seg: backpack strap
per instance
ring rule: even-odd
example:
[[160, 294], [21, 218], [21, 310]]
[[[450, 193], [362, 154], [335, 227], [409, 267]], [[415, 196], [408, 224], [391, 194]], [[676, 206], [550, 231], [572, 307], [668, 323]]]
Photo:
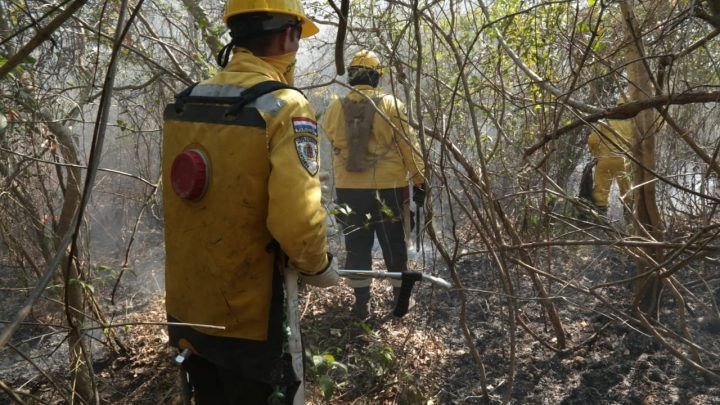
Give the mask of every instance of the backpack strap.
[[192, 91], [199, 83], [197, 82], [192, 84], [174, 96], [175, 100], [175, 111], [178, 115], [183, 111], [184, 107], [185, 101], [190, 95]]

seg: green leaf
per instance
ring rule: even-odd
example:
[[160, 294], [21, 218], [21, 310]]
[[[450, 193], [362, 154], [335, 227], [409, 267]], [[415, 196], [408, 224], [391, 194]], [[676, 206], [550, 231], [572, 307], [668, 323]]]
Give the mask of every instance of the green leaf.
[[385, 217], [389, 219], [392, 219], [394, 216], [392, 209], [387, 205], [383, 203], [380, 208], [380, 211], [383, 217]]
[[328, 375], [324, 375], [319, 378], [319, 385], [323, 393], [323, 396], [326, 401], [331, 398], [335, 388], [335, 383]]
[[333, 365], [333, 369], [337, 369], [341, 370], [343, 375], [347, 375], [348, 371], [348, 366], [343, 363], [339, 362], [334, 362]]
[[94, 287], [93, 285], [88, 283], [82, 282], [81, 281], [81, 286], [82, 284], [83, 288], [93, 293], [95, 292]]
[[94, 287], [92, 284], [90, 284], [78, 279], [70, 279], [69, 284], [79, 284], [83, 289], [93, 293], [95, 292]]
[[363, 322], [360, 323], [360, 324], [363, 330], [366, 334], [370, 334], [372, 333], [372, 329], [367, 323]]
[[342, 204], [344, 205], [338, 206], [333, 210], [333, 215], [337, 215], [338, 213], [342, 214], [346, 216], [351, 214], [352, 212], [352, 208], [347, 204]]
[[121, 119], [117, 119], [116, 122], [117, 125], [120, 129], [123, 132], [130, 129], [130, 124], [125, 121]]
[[312, 358], [313, 367], [318, 368], [323, 365], [324, 365], [326, 361], [324, 356], [320, 355], [313, 355]]
[[383, 356], [388, 363], [392, 363], [394, 360], [395, 359], [394, 352], [392, 349], [393, 348], [388, 347], [383, 354]]

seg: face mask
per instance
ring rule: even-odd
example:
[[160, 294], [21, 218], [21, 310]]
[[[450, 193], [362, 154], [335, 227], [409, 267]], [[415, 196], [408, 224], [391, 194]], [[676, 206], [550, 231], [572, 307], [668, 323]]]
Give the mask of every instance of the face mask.
[[281, 73], [284, 78], [286, 83], [290, 85], [294, 85], [294, 78], [296, 62], [296, 52], [292, 52], [277, 56], [268, 56], [262, 57], [263, 60], [273, 66], [277, 71]]

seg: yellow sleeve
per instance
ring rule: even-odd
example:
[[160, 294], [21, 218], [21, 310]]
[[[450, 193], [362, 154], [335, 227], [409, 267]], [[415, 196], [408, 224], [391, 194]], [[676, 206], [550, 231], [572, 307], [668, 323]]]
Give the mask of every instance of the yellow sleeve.
[[598, 134], [594, 129], [589, 136], [587, 142], [589, 150], [592, 156], [597, 157], [598, 157], [599, 151], [599, 136]]
[[394, 138], [386, 140], [392, 141], [398, 146], [406, 169], [409, 173], [415, 185], [420, 185], [425, 182], [424, 171], [424, 163], [421, 155], [417, 153], [420, 149], [415, 131], [409, 125], [404, 104], [392, 96], [387, 96], [383, 98], [383, 106], [386, 114], [390, 119], [394, 126], [401, 130], [401, 133], [397, 133], [391, 129], [383, 136]]
[[321, 186], [318, 174], [320, 165], [319, 157], [317, 124], [315, 120], [315, 114], [307, 100], [295, 90], [282, 90], [275, 93], [287, 104], [275, 116], [268, 119], [268, 145], [271, 169], [268, 187], [268, 207], [267, 226], [270, 232], [289, 259], [291, 266], [305, 273], [314, 274], [324, 269], [327, 265], [327, 245], [325, 225], [326, 212], [321, 203]]

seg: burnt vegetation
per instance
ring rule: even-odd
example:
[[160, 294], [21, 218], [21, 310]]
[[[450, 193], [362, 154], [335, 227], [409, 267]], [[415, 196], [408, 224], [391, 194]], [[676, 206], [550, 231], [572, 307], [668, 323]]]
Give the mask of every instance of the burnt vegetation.
[[[300, 307], [306, 358], [307, 396], [312, 403], [720, 404], [720, 228], [718, 183], [720, 146], [720, 9], [718, 1], [500, 1], [341, 3], [305, 0], [305, 10], [324, 31], [302, 45], [296, 80], [320, 115], [334, 94], [347, 92], [341, 58], [361, 48], [373, 49], [386, 62], [381, 85], [407, 103], [410, 122], [418, 133], [428, 176], [428, 197], [419, 222], [419, 244], [411, 250], [411, 267], [452, 281], [451, 290], [417, 284], [414, 309], [402, 319], [392, 318], [390, 285], [375, 281], [370, 318], [362, 323], [351, 317], [352, 290], [344, 284], [328, 290], [304, 288]], [[0, 0], [0, 403], [180, 403], [174, 355], [167, 347], [163, 293], [163, 231], [159, 163], [163, 107], [178, 90], [215, 72], [214, 55], [226, 40], [221, 2], [80, 0], [55, 3]], [[634, 205], [624, 208], [614, 187], [606, 216], [578, 197], [582, 172], [590, 157], [585, 143], [596, 122], [608, 118], [632, 120], [636, 141], [631, 150]], [[330, 225], [331, 250], [343, 259], [341, 236]], [[325, 144], [322, 175], [331, 179], [330, 152]], [[332, 213], [332, 184], [327, 182], [326, 204]], [[625, 105], [616, 102], [621, 93], [629, 98]], [[375, 269], [384, 267], [378, 251]]]

